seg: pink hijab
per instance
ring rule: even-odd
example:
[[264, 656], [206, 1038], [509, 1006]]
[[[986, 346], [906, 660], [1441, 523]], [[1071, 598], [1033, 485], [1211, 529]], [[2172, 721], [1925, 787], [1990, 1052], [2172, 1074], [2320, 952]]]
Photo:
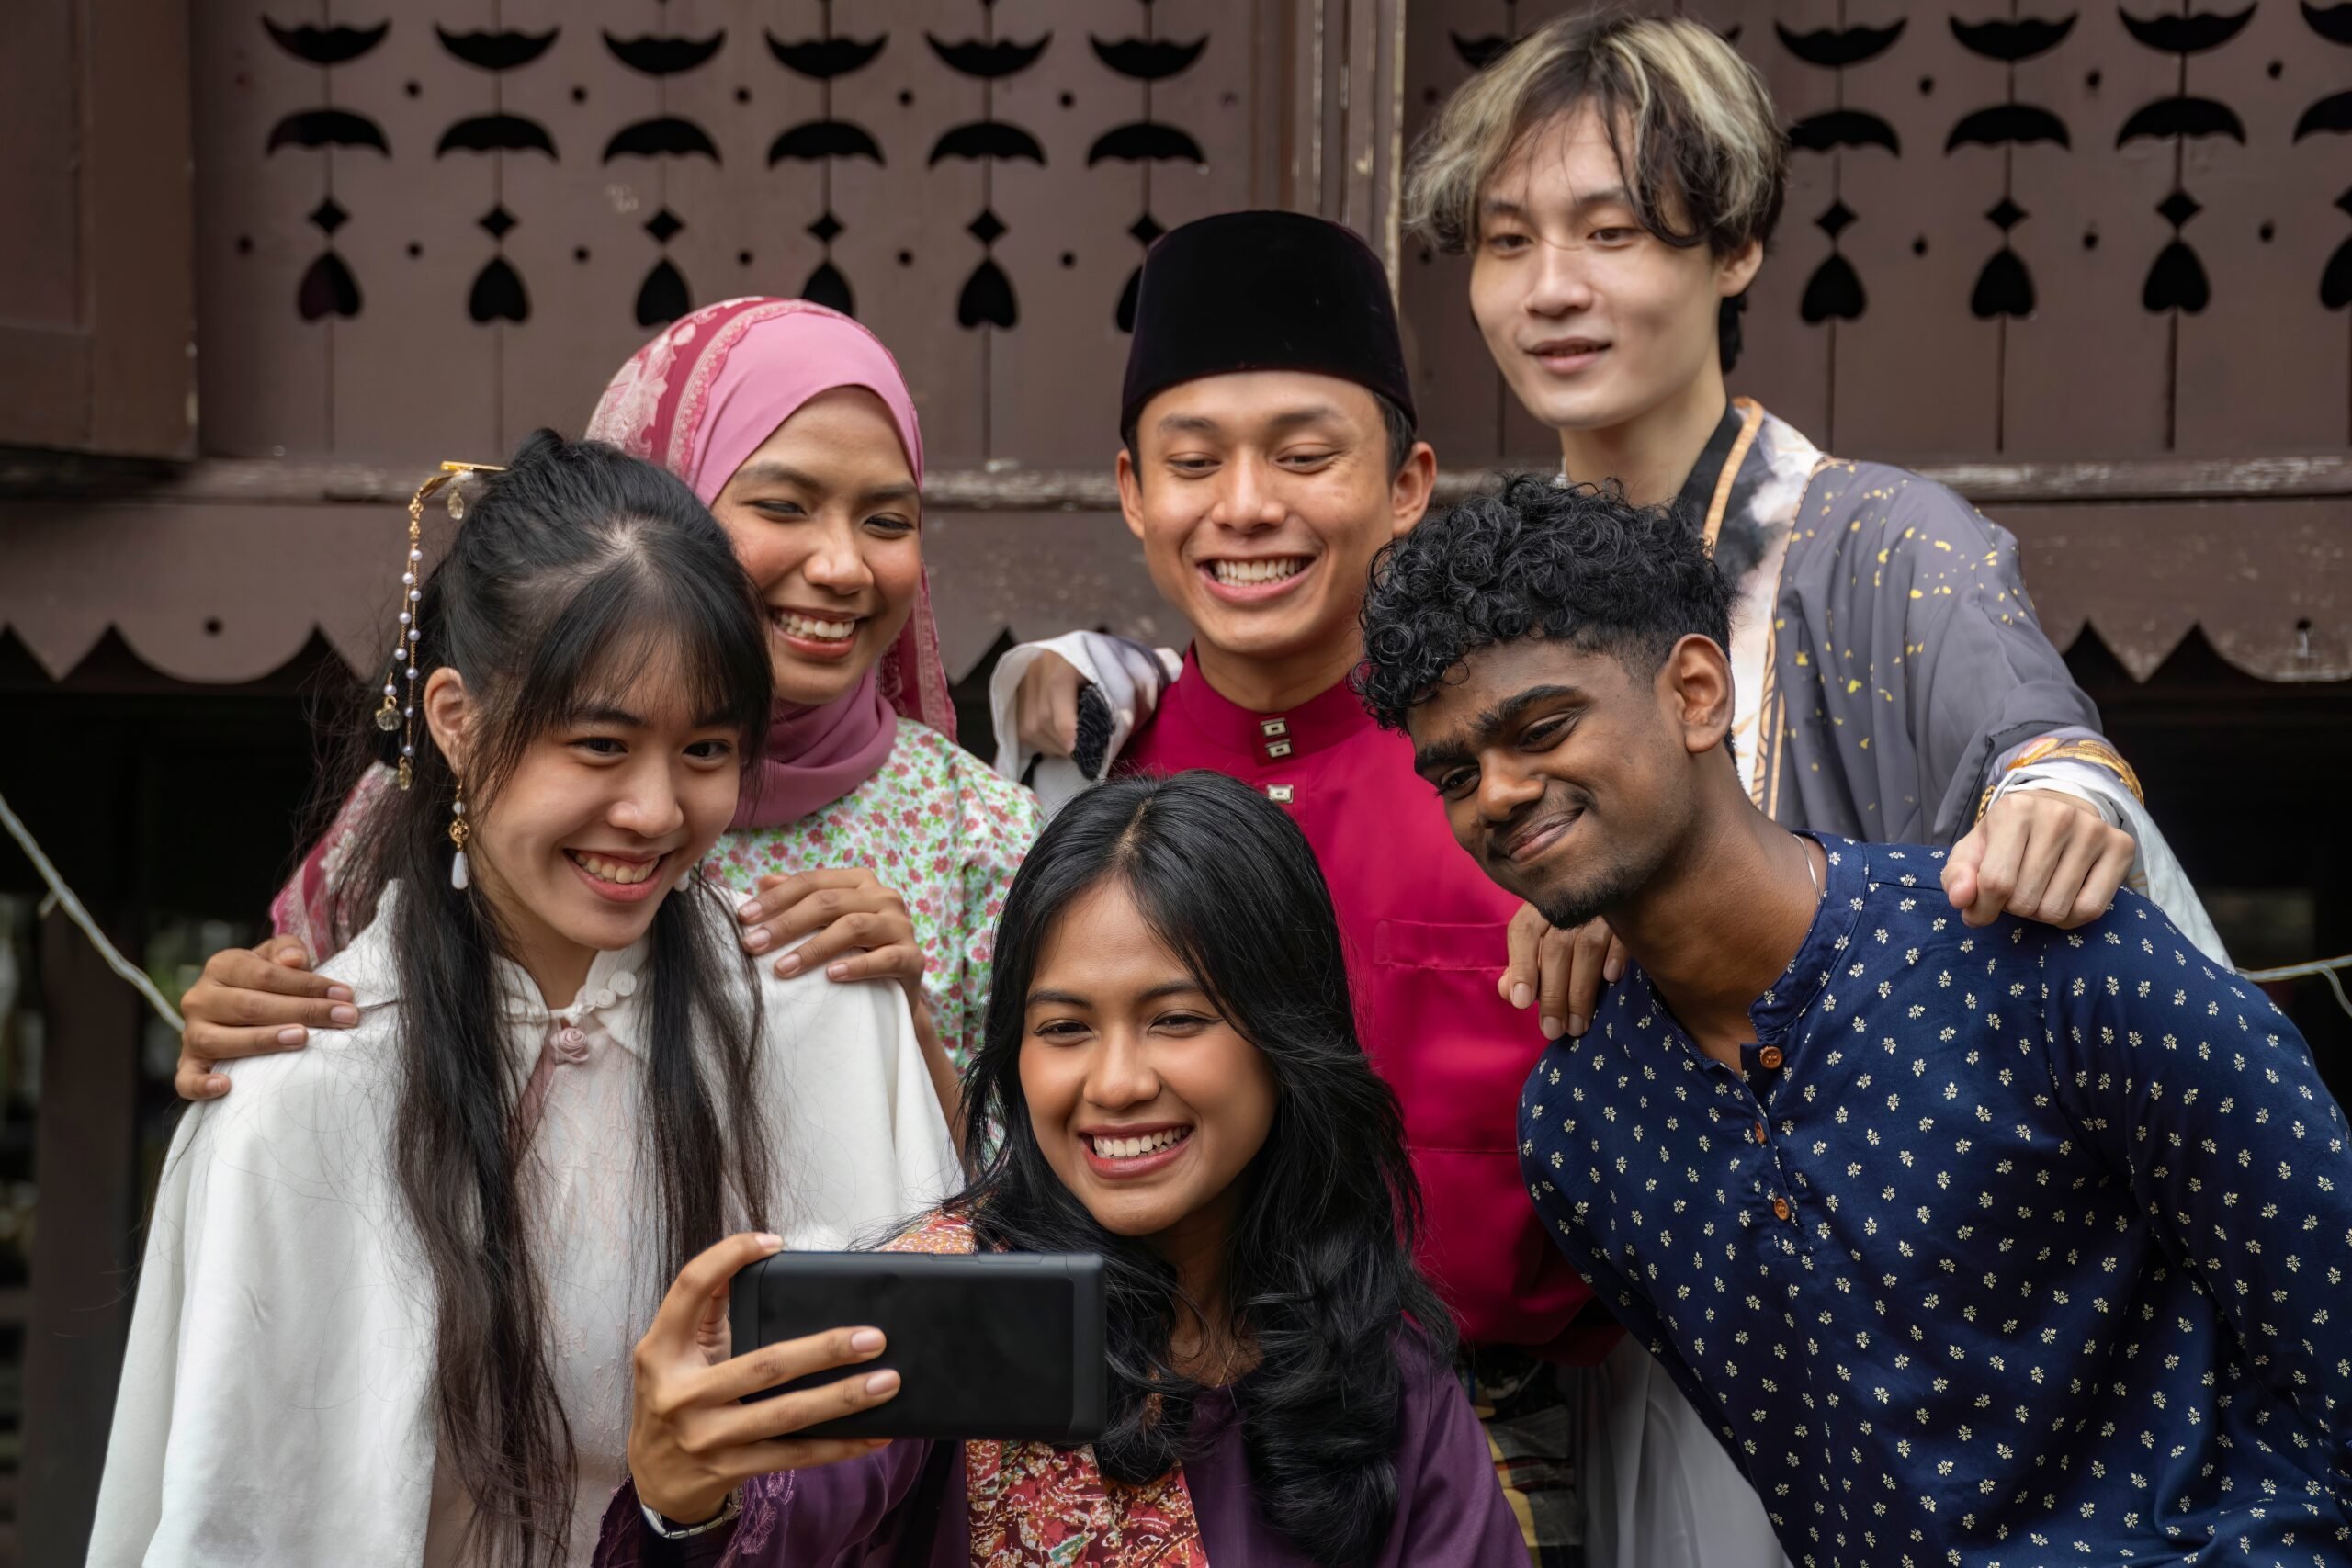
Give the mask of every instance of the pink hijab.
[[[912, 400], [892, 356], [875, 335], [850, 318], [811, 302], [752, 297], [728, 300], [697, 310], [671, 325], [629, 359], [611, 381], [589, 422], [586, 435], [660, 464], [684, 479], [708, 505], [744, 461], [805, 403], [823, 392], [846, 386], [869, 389], [886, 404], [918, 486], [923, 478], [922, 446]], [[831, 703], [812, 706], [777, 702], [763, 761], [738, 811], [736, 826], [772, 827], [797, 820], [842, 797], [876, 773], [888, 758], [899, 716], [917, 719], [954, 739], [955, 716], [938, 649], [926, 574], [904, 630], [852, 691]]]

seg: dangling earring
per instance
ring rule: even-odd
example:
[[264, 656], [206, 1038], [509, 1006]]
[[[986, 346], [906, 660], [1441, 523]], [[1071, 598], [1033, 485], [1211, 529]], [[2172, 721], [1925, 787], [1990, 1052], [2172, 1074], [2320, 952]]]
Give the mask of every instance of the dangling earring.
[[453, 805], [453, 817], [447, 834], [456, 849], [451, 869], [451, 886], [455, 890], [465, 891], [469, 884], [469, 874], [465, 847], [470, 830], [465, 819], [466, 807], [462, 796], [462, 784], [458, 784]]

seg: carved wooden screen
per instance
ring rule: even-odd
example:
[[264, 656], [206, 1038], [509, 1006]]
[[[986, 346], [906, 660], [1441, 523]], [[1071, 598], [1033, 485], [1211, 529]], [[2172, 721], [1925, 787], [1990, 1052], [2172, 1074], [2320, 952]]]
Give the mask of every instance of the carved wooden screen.
[[1254, 0], [221, 0], [195, 7], [204, 446], [220, 455], [494, 456], [541, 423], [576, 431], [606, 378], [655, 325], [695, 304], [746, 293], [803, 294], [854, 310], [893, 347], [916, 391], [933, 466], [1102, 464], [1114, 446], [1124, 299], [1148, 240], [1190, 217], [1269, 199], [1281, 155], [1280, 8]]
[[[2279, 0], [1684, 0], [1670, 6], [1724, 31], [1764, 75], [1796, 142], [1789, 202], [1744, 321], [1745, 353], [1731, 379], [1828, 446], [1860, 456], [2086, 457], [2325, 452], [2352, 438], [2352, 6]], [[1449, 467], [1547, 455], [1555, 446], [1502, 389], [1466, 312], [1466, 264], [1408, 241], [1403, 283], [1427, 426]], [[1486, 54], [1568, 6], [1555, 0], [1451, 0], [1409, 10], [1406, 116], [1410, 135]]]

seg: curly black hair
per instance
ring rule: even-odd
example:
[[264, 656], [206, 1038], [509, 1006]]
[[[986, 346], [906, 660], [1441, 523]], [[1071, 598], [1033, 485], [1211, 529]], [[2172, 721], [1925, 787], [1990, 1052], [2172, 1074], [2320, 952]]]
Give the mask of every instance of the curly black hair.
[[1613, 485], [1562, 485], [1546, 475], [1510, 474], [1498, 486], [1422, 523], [1380, 552], [1361, 615], [1366, 660], [1355, 679], [1357, 690], [1380, 725], [1401, 731], [1410, 710], [1428, 699], [1449, 671], [1472, 653], [1496, 644], [1534, 636], [1566, 638], [1578, 649], [1611, 652], [1639, 674], [1654, 671], [1681, 637], [1705, 635], [1728, 651], [1732, 591], [1698, 535], [1668, 509], [1635, 506]]

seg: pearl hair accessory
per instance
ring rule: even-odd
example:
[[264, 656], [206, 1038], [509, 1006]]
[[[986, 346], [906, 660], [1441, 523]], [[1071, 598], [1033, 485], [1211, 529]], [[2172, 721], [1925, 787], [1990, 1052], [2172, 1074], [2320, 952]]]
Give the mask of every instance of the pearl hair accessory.
[[[447, 489], [446, 504], [452, 520], [463, 520], [464, 505], [460, 486], [471, 473], [505, 471], [500, 466], [444, 460], [437, 472], [417, 489], [409, 505], [408, 547], [401, 581], [402, 599], [397, 620], [399, 629], [374, 722], [382, 732], [401, 732], [397, 774], [399, 787], [405, 791], [413, 784], [416, 713], [417, 650], [422, 588], [421, 516], [424, 502], [430, 495]], [[404, 671], [405, 699], [400, 686]]]

